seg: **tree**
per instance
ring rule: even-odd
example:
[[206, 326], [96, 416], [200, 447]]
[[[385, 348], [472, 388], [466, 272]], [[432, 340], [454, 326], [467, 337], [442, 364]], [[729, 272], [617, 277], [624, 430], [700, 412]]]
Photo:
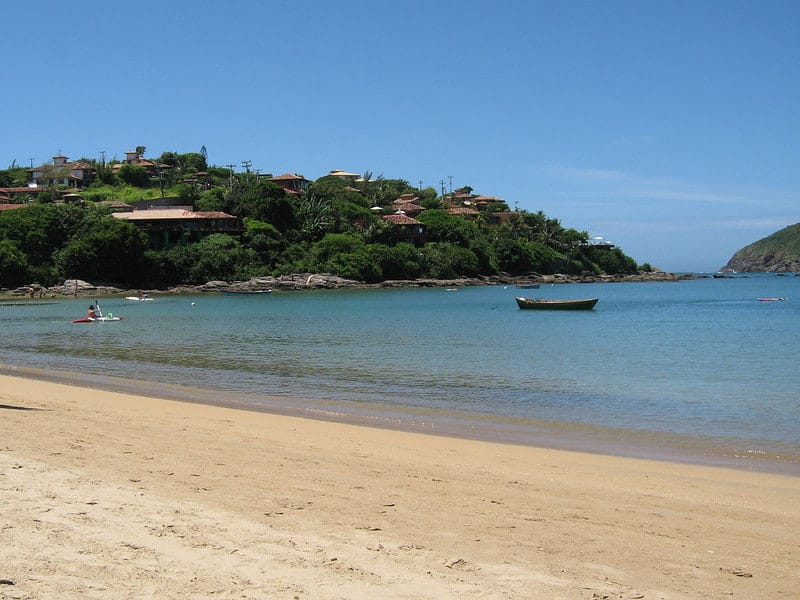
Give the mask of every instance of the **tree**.
[[178, 155], [174, 152], [167, 151], [163, 153], [157, 160], [158, 163], [163, 164], [170, 167], [176, 167], [178, 164]]
[[451, 279], [463, 276], [470, 277], [478, 274], [478, 259], [472, 251], [447, 243], [428, 243], [422, 248], [423, 276], [439, 279]]
[[0, 212], [0, 237], [14, 242], [18, 248], [24, 249], [32, 266], [52, 264], [53, 252], [63, 247], [78, 230], [87, 214], [86, 210], [78, 206], [72, 205], [33, 204], [19, 209]]
[[185, 174], [206, 171], [207, 167], [206, 157], [201, 153], [186, 153], [177, 155], [177, 162], [179, 167]]
[[231, 193], [232, 206], [235, 214], [242, 217], [249, 217], [271, 223], [280, 231], [285, 232], [296, 227], [297, 220], [294, 211], [293, 203], [286, 196], [285, 190], [273, 182], [267, 181], [254, 182], [246, 181], [237, 181]]
[[90, 280], [100, 280], [130, 283], [140, 280], [145, 273], [145, 259], [146, 241], [144, 235], [131, 223], [108, 216], [89, 219], [81, 232], [73, 236], [64, 248], [56, 253], [56, 266], [65, 277], [77, 277]]
[[108, 164], [104, 162], [97, 163], [95, 167], [95, 174], [97, 181], [105, 185], [112, 185], [116, 182], [116, 177], [113, 171]]
[[471, 240], [479, 235], [477, 227], [474, 223], [467, 220], [461, 217], [451, 215], [442, 210], [428, 210], [415, 217], [426, 226], [426, 232], [430, 241], [447, 242], [457, 244], [464, 247], [468, 247]]
[[200, 194], [196, 187], [187, 183], [182, 183], [175, 187], [175, 193], [182, 203], [193, 206], [200, 197]]
[[200, 194], [199, 198], [195, 199], [195, 206], [198, 211], [217, 211], [226, 212], [230, 209], [224, 188], [214, 187]]
[[494, 249], [497, 260], [498, 267], [501, 271], [516, 275], [527, 274], [533, 270], [534, 262], [533, 258], [525, 242], [517, 238], [507, 237], [499, 237], [494, 244]]
[[301, 234], [304, 240], [315, 241], [320, 239], [327, 233], [331, 232], [334, 222], [333, 210], [330, 202], [312, 192], [306, 195], [301, 201], [297, 211], [297, 218]]
[[145, 168], [139, 165], [125, 163], [120, 168], [117, 174], [118, 178], [123, 182], [129, 185], [137, 187], [146, 187], [149, 183], [149, 176]]
[[242, 238], [243, 246], [255, 252], [261, 260], [262, 264], [271, 268], [275, 265], [281, 253], [285, 249], [286, 244], [279, 231], [271, 224], [253, 219], [247, 218], [244, 220], [245, 232]]
[[385, 279], [401, 280], [418, 278], [422, 271], [422, 259], [418, 248], [408, 243], [400, 243], [394, 246], [376, 245], [370, 246]]
[[352, 252], [334, 255], [326, 262], [324, 271], [329, 272], [341, 277], [352, 279], [369, 283], [374, 283], [384, 279], [384, 275], [373, 251], [373, 247], [369, 246], [360, 246]]
[[351, 253], [364, 246], [364, 241], [360, 236], [352, 234], [336, 233], [338, 234], [327, 234], [318, 242], [312, 246], [312, 258], [318, 264], [323, 265], [334, 256]]
[[226, 234], [211, 234], [200, 241], [189, 245], [177, 246], [160, 254], [162, 272], [167, 278], [178, 279], [180, 283], [197, 284], [213, 280], [231, 280], [235, 278], [236, 273], [244, 268], [247, 255], [243, 250], [239, 241]]
[[17, 287], [25, 283], [27, 279], [30, 267], [27, 257], [17, 246], [13, 241], [3, 238], [0, 242], [0, 286], [5, 287]]
[[12, 166], [6, 170], [0, 170], [0, 187], [23, 187], [29, 179], [27, 170], [21, 167]]

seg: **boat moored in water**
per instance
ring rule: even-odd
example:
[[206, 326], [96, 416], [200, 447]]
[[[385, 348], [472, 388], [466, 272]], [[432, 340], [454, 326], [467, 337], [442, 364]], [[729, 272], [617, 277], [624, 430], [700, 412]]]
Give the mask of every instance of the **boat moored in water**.
[[514, 297], [520, 309], [557, 310], [592, 310], [598, 301], [598, 298], [578, 299], [567, 300], [559, 299], [544, 299], [536, 298]]

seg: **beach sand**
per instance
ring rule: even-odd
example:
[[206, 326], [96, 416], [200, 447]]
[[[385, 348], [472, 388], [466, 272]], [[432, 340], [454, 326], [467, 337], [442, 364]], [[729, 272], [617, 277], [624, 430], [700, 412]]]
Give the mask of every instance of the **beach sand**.
[[800, 477], [515, 446], [386, 430], [115, 393], [0, 375], [0, 598], [285, 598], [289, 599], [560, 598], [571, 599], [800, 598]]

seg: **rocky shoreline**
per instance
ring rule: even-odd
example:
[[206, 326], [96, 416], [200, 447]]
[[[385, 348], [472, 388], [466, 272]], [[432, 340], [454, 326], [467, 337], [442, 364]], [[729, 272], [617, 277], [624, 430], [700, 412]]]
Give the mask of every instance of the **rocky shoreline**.
[[461, 287], [499, 285], [551, 284], [574, 283], [611, 283], [667, 281], [677, 281], [696, 278], [696, 275], [671, 273], [657, 270], [621, 276], [607, 275], [598, 276], [557, 274], [522, 277], [502, 276], [450, 279], [389, 280], [371, 284], [323, 273], [300, 273], [275, 277], [259, 277], [244, 281], [211, 281], [197, 286], [177, 286], [164, 289], [138, 289], [122, 288], [111, 284], [93, 283], [75, 279], [66, 280], [63, 284], [49, 287], [33, 284], [13, 289], [0, 290], [0, 295], [7, 297], [51, 298], [55, 297], [138, 296], [142, 291], [151, 294], [176, 294], [219, 293], [223, 291], [238, 291], [243, 292], [268, 290], [285, 291], [334, 289], [373, 289], [380, 288]]

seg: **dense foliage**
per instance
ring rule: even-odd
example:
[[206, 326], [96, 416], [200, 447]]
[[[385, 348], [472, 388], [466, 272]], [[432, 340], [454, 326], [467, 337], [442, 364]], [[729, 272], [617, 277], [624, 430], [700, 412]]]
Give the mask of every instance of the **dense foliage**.
[[[81, 191], [82, 204], [56, 204], [57, 189], [24, 198], [26, 207], [0, 212], [0, 286], [7, 288], [33, 283], [52, 285], [70, 277], [142, 288], [201, 283], [212, 280], [244, 280], [257, 276], [304, 272], [323, 272], [367, 282], [397, 279], [472, 277], [502, 274], [517, 275], [560, 273], [619, 274], [636, 272], [636, 262], [618, 249], [588, 245], [588, 233], [565, 228], [541, 212], [510, 211], [504, 202], [494, 199], [470, 220], [446, 211], [453, 198], [439, 197], [433, 188], [419, 190], [400, 179], [373, 178], [369, 172], [354, 182], [327, 175], [313, 182], [303, 194], [290, 194], [266, 178], [207, 165], [205, 152], [187, 154], [162, 153], [156, 175], [136, 165], [91, 162], [97, 168], [93, 183]], [[103, 201], [127, 202], [171, 196], [202, 211], [223, 211], [241, 218], [241, 235], [211, 234], [198, 241], [157, 250], [148, 247], [147, 237], [131, 223], [113, 218]], [[403, 194], [413, 194], [416, 204], [425, 209], [415, 217], [423, 225], [414, 235], [380, 217], [394, 211], [390, 204]], [[0, 184], [23, 186], [25, 170], [16, 167], [0, 172]], [[491, 218], [502, 213], [505, 219]]]

